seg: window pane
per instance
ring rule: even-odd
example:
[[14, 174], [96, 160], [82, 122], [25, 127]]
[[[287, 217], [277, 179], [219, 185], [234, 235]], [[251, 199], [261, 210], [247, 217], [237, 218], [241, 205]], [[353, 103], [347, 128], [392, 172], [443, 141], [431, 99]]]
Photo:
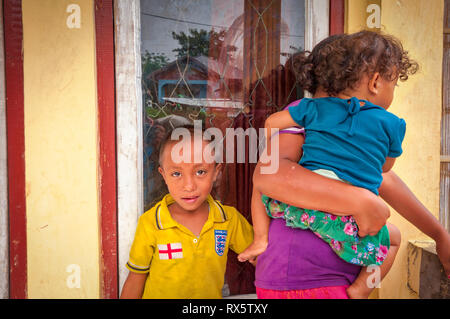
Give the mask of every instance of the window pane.
[[[157, 170], [159, 144], [164, 134], [172, 127], [201, 120], [205, 127], [217, 127], [223, 132], [228, 128], [261, 128], [267, 116], [301, 97], [303, 92], [292, 71], [292, 55], [304, 48], [305, 20], [305, 4], [304, 0], [157, 0], [141, 0], [141, 36], [142, 76], [144, 113], [144, 205], [147, 210], [168, 192]], [[213, 196], [228, 205], [236, 207], [245, 217], [250, 218], [251, 179], [256, 162], [250, 162], [248, 145], [245, 145], [246, 163], [226, 163], [217, 187], [213, 191]], [[238, 279], [245, 274], [240, 264], [232, 264], [230, 260], [227, 278], [231, 294], [247, 292], [253, 285], [251, 278]]]

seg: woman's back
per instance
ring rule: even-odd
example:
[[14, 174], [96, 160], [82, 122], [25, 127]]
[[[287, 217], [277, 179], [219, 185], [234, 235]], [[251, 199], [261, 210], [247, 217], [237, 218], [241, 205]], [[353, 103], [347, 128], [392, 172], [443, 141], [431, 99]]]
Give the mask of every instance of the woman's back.
[[255, 286], [259, 288], [279, 290], [304, 289], [308, 289], [320, 287], [350, 285], [360, 272], [361, 267], [346, 262], [337, 256], [327, 243], [320, 239], [309, 230], [296, 229], [285, 226], [285, 220], [277, 219], [272, 219], [269, 232], [269, 244], [266, 251], [258, 257], [255, 275]]

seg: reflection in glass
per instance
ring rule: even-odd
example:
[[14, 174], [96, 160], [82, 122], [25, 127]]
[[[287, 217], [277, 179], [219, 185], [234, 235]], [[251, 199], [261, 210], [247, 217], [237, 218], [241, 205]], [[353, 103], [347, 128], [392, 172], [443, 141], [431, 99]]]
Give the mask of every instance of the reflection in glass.
[[[305, 10], [304, 0], [148, 0], [141, 0], [141, 20], [142, 76], [144, 115], [144, 204], [147, 210], [167, 192], [157, 170], [159, 142], [166, 131], [171, 127], [201, 119], [206, 127], [217, 127], [224, 131], [227, 127], [258, 128], [263, 126], [266, 117], [302, 96], [302, 91], [291, 69], [292, 55], [304, 48]], [[232, 163], [226, 165], [218, 186], [215, 190], [214, 196], [226, 204], [234, 206], [245, 216], [250, 218], [251, 177], [255, 163], [236, 164]], [[243, 292], [253, 285], [243, 282], [238, 290]], [[227, 281], [232, 294], [237, 291], [229, 277]], [[232, 271], [239, 272], [241, 265], [231, 265]]]

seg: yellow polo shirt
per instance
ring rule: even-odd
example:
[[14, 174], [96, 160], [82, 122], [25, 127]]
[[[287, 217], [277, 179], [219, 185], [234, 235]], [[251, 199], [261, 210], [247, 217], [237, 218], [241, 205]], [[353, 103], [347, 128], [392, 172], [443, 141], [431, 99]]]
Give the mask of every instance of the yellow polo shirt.
[[233, 207], [223, 205], [209, 195], [207, 199], [209, 206], [209, 216], [198, 238], [190, 230], [175, 221], [168, 210], [168, 206], [175, 202], [169, 193], [158, 203], [140, 217], [131, 249], [129, 260], [126, 266], [130, 271], [137, 273], [148, 273], [142, 298], [172, 299], [189, 299], [222, 298], [222, 290], [226, 268], [228, 248], [237, 253], [241, 252], [250, 245], [253, 239], [253, 229], [246, 219]]

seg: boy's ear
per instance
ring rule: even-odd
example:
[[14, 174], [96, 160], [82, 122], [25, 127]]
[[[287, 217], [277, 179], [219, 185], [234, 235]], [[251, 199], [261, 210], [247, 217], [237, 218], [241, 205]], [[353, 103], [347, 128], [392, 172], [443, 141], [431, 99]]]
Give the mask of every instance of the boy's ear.
[[220, 163], [216, 165], [215, 170], [214, 182], [216, 182], [216, 181], [221, 174], [223, 166], [223, 165], [224, 164]]
[[164, 171], [160, 165], [158, 168], [158, 171], [162, 176], [165, 181], [165, 176]]
[[369, 92], [375, 95], [378, 94], [379, 90], [379, 85], [380, 85], [379, 81], [381, 78], [381, 76], [379, 72], [376, 72], [369, 78], [368, 87]]

